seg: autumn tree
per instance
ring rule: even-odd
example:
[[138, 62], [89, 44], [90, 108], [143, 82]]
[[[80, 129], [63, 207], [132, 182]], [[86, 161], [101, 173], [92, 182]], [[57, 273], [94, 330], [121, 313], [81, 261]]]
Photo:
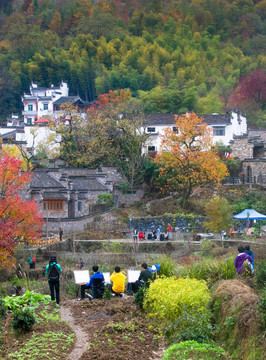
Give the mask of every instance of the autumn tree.
[[155, 159], [156, 163], [159, 165], [160, 173], [160, 180], [162, 183], [162, 191], [167, 192], [173, 192], [178, 191], [182, 197], [185, 204], [196, 186], [200, 186], [204, 184], [218, 184], [228, 173], [226, 167], [220, 160], [216, 153], [216, 149], [213, 145], [213, 141], [212, 132], [202, 118], [198, 117], [194, 112], [188, 115], [176, 116], [176, 132], [168, 128], [162, 138], [162, 145], [160, 151]]
[[43, 222], [42, 216], [40, 215], [38, 207], [34, 200], [24, 200], [21, 195], [21, 190], [25, 189], [26, 185], [30, 182], [31, 174], [28, 172], [22, 172], [21, 167], [22, 163], [20, 159], [4, 154], [0, 154], [0, 267], [7, 267], [13, 263], [14, 261], [13, 257], [14, 249], [18, 244], [19, 241], [33, 243], [40, 236]]
[[215, 196], [206, 204], [205, 211], [207, 216], [209, 220], [204, 223], [205, 228], [214, 232], [221, 232], [221, 239], [222, 237], [222, 231], [227, 229], [229, 228], [232, 221], [232, 210], [228, 200], [219, 196]]

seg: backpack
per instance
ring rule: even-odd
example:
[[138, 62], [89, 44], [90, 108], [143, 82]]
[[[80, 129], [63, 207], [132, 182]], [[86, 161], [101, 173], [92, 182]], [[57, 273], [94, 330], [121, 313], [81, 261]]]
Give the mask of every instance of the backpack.
[[244, 262], [243, 263], [241, 270], [241, 274], [242, 274], [247, 277], [252, 276], [254, 271], [253, 267], [251, 263], [247, 258], [247, 255], [246, 258]]
[[32, 260], [33, 264], [36, 263], [36, 258], [34, 257], [32, 257]]
[[56, 263], [51, 264], [53, 265], [49, 265], [48, 278], [49, 280], [58, 281], [60, 276], [60, 273]]

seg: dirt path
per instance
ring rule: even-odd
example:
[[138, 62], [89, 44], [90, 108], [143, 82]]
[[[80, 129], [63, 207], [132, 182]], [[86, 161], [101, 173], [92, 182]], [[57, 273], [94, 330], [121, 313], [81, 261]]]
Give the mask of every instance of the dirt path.
[[[109, 332], [112, 327], [106, 325], [110, 322], [121, 324], [125, 320], [126, 324], [137, 326], [138, 322], [134, 323], [134, 318], [128, 318], [127, 312], [134, 310], [135, 306], [129, 298], [125, 297], [123, 302], [111, 301], [106, 303], [102, 302], [77, 302], [74, 300], [64, 300], [60, 305], [60, 315], [62, 319], [67, 322], [74, 332], [76, 336], [76, 341], [73, 349], [66, 359], [67, 360], [91, 359], [107, 359], [106, 354], [106, 350], [111, 360], [116, 358], [116, 351], [121, 353], [121, 349], [127, 348], [128, 353], [138, 351], [132, 359], [140, 359], [143, 349], [146, 349], [147, 359], [152, 360], [161, 360], [166, 345], [162, 341], [158, 347], [154, 347], [149, 340], [142, 342], [139, 341], [140, 336], [144, 339], [145, 337], [149, 338], [151, 334], [147, 333], [147, 323], [144, 323], [144, 328], [141, 326], [138, 328], [139, 332], [128, 334], [127, 328], [124, 329], [124, 337], [120, 333], [115, 331], [110, 333]], [[97, 353], [92, 356], [92, 354], [88, 355], [87, 351], [89, 344], [96, 342], [94, 337], [100, 329], [97, 338], [101, 345], [94, 349]], [[117, 341], [117, 348], [111, 347], [109, 343], [106, 344], [106, 332], [111, 340], [113, 335], [113, 341]], [[131, 339], [129, 342], [123, 340], [130, 335]], [[109, 351], [115, 351], [112, 355]], [[103, 332], [105, 336], [101, 337]]]
[[61, 305], [60, 308], [60, 315], [62, 319], [62, 320], [66, 321], [73, 330], [75, 332], [76, 338], [75, 346], [71, 353], [68, 356], [66, 360], [71, 360], [75, 359], [76, 360], [80, 359], [83, 354], [87, 350], [89, 343], [89, 334], [85, 333], [81, 327], [75, 322], [75, 318], [73, 316], [71, 312], [71, 308]]

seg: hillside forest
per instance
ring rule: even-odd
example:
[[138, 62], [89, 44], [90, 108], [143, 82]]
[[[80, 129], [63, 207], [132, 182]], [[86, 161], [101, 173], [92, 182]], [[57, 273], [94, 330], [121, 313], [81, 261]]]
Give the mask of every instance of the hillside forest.
[[141, 100], [144, 113], [181, 113], [189, 110], [201, 114], [220, 113], [231, 107], [237, 107], [247, 114], [250, 126], [265, 126], [265, 68], [266, 60], [264, 52], [266, 42], [265, 25], [266, 0], [98, 0], [0, 0], [0, 105], [2, 122], [13, 112], [20, 112], [22, 108], [21, 96], [29, 91], [30, 83], [34, 82], [41, 86], [58, 85], [63, 80], [68, 83], [71, 95], [79, 95], [84, 101], [93, 102], [101, 94], [114, 90], [129, 89], [133, 96]]

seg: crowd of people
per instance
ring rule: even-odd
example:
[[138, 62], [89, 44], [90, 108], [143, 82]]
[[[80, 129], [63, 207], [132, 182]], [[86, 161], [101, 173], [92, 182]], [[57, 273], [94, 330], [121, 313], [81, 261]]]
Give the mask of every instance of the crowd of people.
[[144, 240], [159, 240], [161, 241], [172, 240], [172, 234], [173, 228], [171, 224], [169, 222], [164, 233], [160, 224], [157, 228], [156, 228], [151, 231], [153, 232], [149, 232], [146, 238], [146, 231], [140, 230], [139, 232], [137, 228], [133, 229], [133, 241], [136, 242], [139, 240], [141, 241]]

